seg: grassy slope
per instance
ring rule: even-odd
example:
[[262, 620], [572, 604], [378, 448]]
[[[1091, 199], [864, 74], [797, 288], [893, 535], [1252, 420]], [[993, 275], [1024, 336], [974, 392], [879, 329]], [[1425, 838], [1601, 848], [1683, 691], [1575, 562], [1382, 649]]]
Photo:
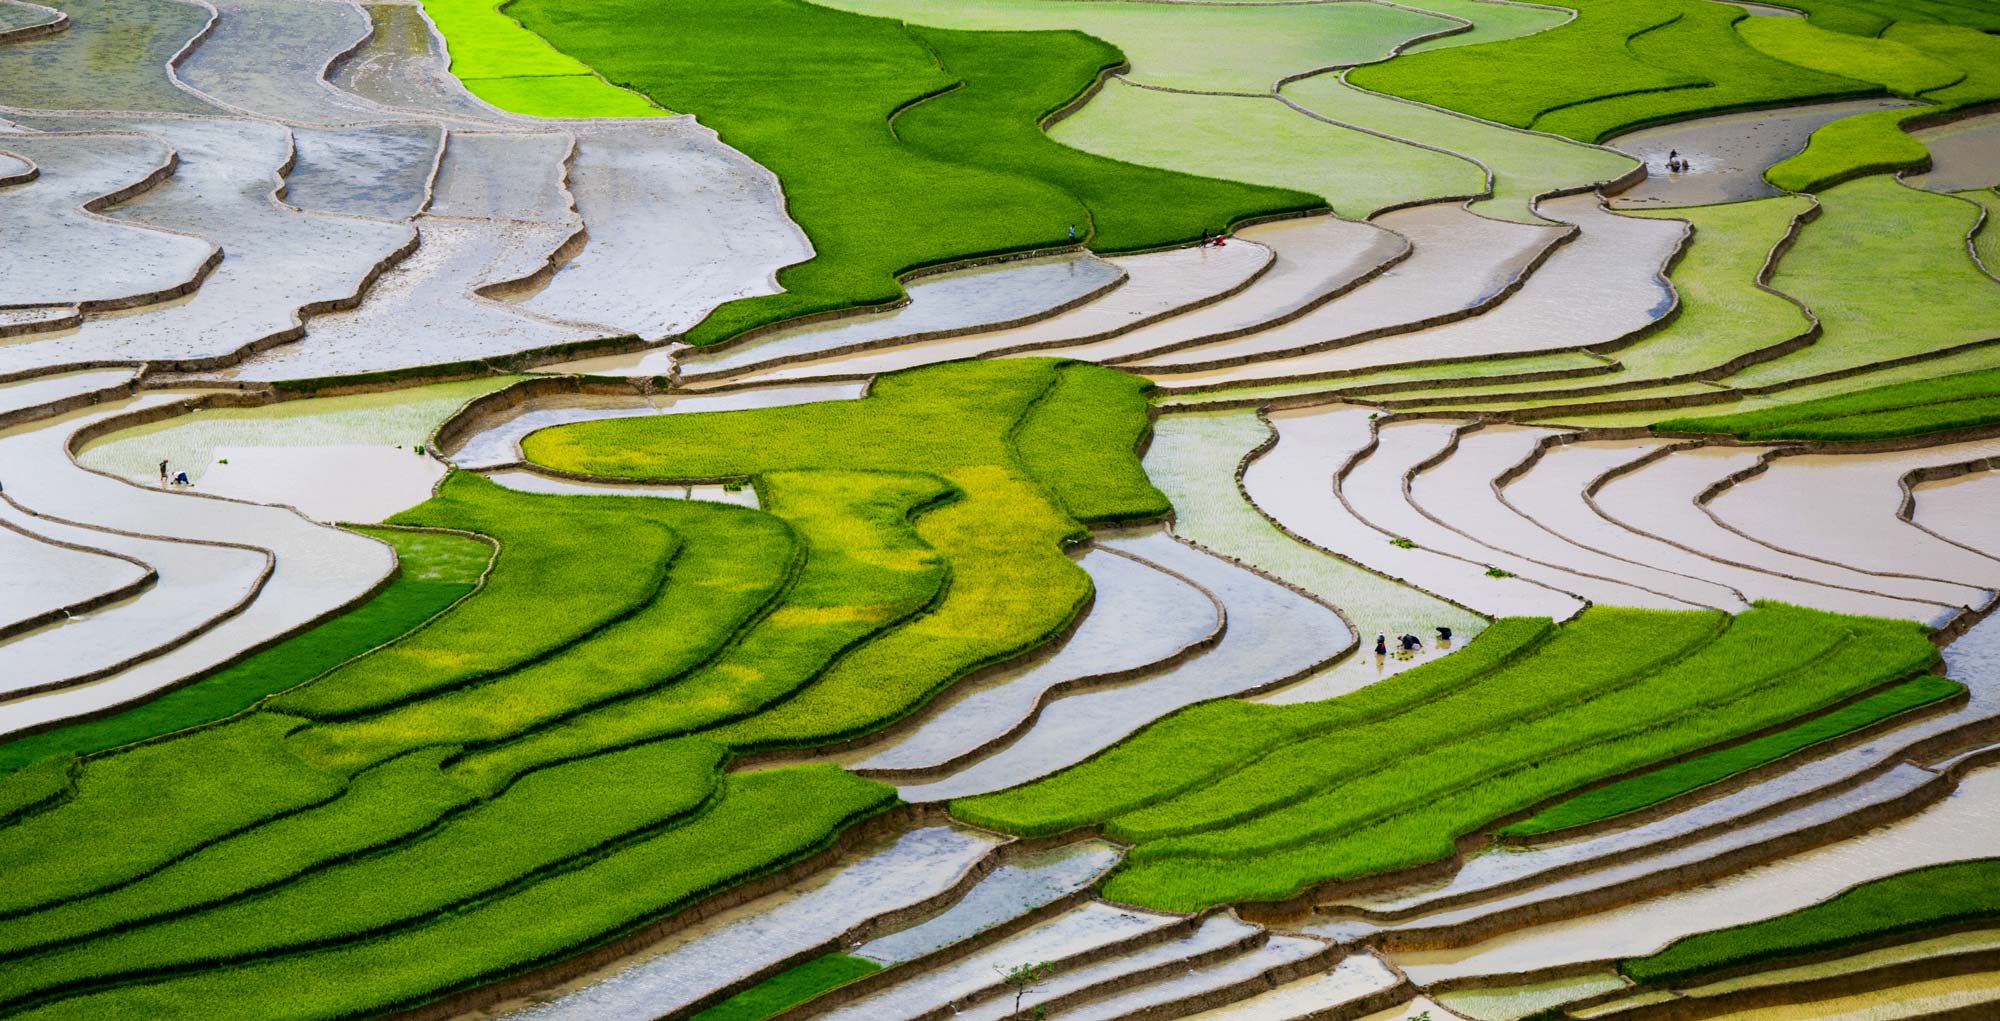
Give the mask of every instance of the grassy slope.
[[[798, 695], [756, 716], [707, 733], [737, 749], [810, 744], [850, 736], [899, 718], [963, 673], [1029, 649], [1067, 625], [1088, 594], [1088, 580], [1061, 551], [1083, 533], [1052, 495], [1069, 491], [1068, 503], [1114, 518], [1156, 515], [1159, 496], [1129, 468], [1109, 476], [1110, 486], [1068, 475], [1078, 454], [1024, 456], [1014, 440], [1024, 418], [1037, 414], [1066, 387], [1098, 388], [1088, 377], [1111, 371], [1076, 363], [1026, 359], [948, 364], [881, 377], [865, 400], [737, 412], [604, 421], [543, 430], [523, 441], [529, 459], [567, 470], [622, 477], [703, 477], [828, 469], [930, 473], [955, 487], [959, 499], [933, 507], [916, 521], [916, 533], [948, 563], [952, 582], [936, 607], [843, 658]], [[1055, 418], [1075, 431], [1065, 439], [1038, 426], [1028, 432], [1028, 450], [1105, 450], [1083, 460], [1115, 464], [1142, 427], [1143, 408], [1130, 401], [1114, 415], [1105, 408]]]
[[1628, 975], [1645, 983], [1665, 983], [1717, 971], [1831, 950], [1872, 939], [1919, 933], [1963, 921], [2000, 916], [2000, 859], [1989, 858], [1933, 866], [1865, 883], [1819, 904], [1759, 922], [1687, 937], [1651, 956], [1624, 960], [1619, 967]]
[[1732, 108], [1872, 93], [1880, 88], [1786, 64], [1753, 50], [1732, 29], [1733, 22], [1747, 16], [1739, 9], [1692, 0], [1659, 3], [1634, 0], [1581, 0], [1573, 22], [1541, 34], [1501, 42], [1428, 52], [1354, 70], [1349, 79], [1363, 88], [1411, 98], [1519, 127], [1533, 127], [1585, 141], [1595, 141], [1638, 126]]
[[1771, 286], [1804, 302], [1821, 318], [1826, 332], [1815, 344], [1796, 353], [1743, 370], [1723, 381], [1736, 386], [1767, 385], [1990, 338], [2000, 331], [2000, 302], [1995, 302], [1996, 284], [1973, 265], [1963, 239], [1979, 212], [1960, 200], [1907, 188], [1884, 176], [1853, 181], [1820, 194], [1825, 214], [1807, 229], [1779, 266]]
[[1531, 223], [1543, 221], [1530, 208], [1537, 194], [1617, 179], [1637, 165], [1631, 158], [1564, 139], [1508, 129], [1357, 89], [1330, 73], [1285, 85], [1284, 94], [1315, 112], [1340, 122], [1440, 147], [1484, 163], [1494, 174], [1494, 196], [1470, 207], [1483, 215]]
[[1840, 62], [1853, 75], [1878, 74], [1899, 84], [1917, 84], [1928, 76], [1943, 80], [1935, 68], [1944, 67], [1964, 75], [1956, 81], [1913, 94], [1935, 105], [1913, 110], [1890, 110], [1844, 118], [1816, 130], [1804, 151], [1769, 168], [1765, 177], [1776, 186], [1795, 191], [1818, 191], [1860, 175], [1920, 167], [1929, 157], [1924, 145], [1904, 132], [1904, 125], [1913, 119], [2000, 100], [2000, 39], [1974, 29], [1942, 24], [1899, 23], [1891, 25], [1872, 49], [1847, 46], [1820, 54], [1830, 63]]
[[90, 760], [81, 768], [74, 795], [58, 807], [32, 815], [0, 831], [0, 915], [57, 903], [139, 876], [259, 820], [329, 802], [346, 790], [344, 781], [311, 768], [286, 751], [278, 738], [299, 720], [267, 713], [257, 713], [163, 741], [139, 745]]
[[[1321, 705], [1277, 708], [1262, 728], [1282, 735], [1260, 750], [1238, 752], [1243, 727], [1204, 721], [1224, 711], [1211, 707], [1171, 717], [1087, 763], [1015, 790], [954, 803], [952, 810], [975, 822], [1024, 833], [1054, 832], [1093, 821], [1138, 845], [1105, 888], [1115, 899], [1180, 910], [1235, 900], [1285, 898], [1311, 882], [1379, 873], [1446, 857], [1459, 835], [1569, 789], [1766, 727], [1921, 669], [1936, 655], [1917, 627], [1766, 604], [1731, 620], [1715, 614], [1594, 609], [1519, 656], [1470, 657], [1484, 645]], [[1286, 742], [1278, 719], [1323, 714], [1345, 717], [1342, 723]], [[1501, 622], [1523, 634], [1533, 633], [1533, 622]]]
[[[1089, 189], [1125, 198], [1131, 191], [1178, 185], [1183, 197], [1155, 220], [1118, 228], [1122, 246], [1141, 247], [1192, 239], [1201, 226], [1311, 204], [1308, 196], [1209, 182], [1169, 181], [1157, 171], [1064, 154], [1023, 130], [1033, 121], [1093, 82], [1107, 54], [1099, 47], [1044, 40], [1010, 54], [980, 54], [980, 66], [966, 75], [938, 66], [931, 51], [896, 21], [866, 17], [791, 0], [748, 0], [724, 5], [674, 0], [626, 0], [585, 6], [522, 0], [509, 10], [557, 46], [674, 109], [695, 113], [732, 145], [777, 173], [786, 188], [788, 210], [813, 239], [817, 257], [779, 273], [786, 292], [726, 305], [688, 335], [693, 343], [714, 343], [753, 327], [816, 312], [895, 301], [902, 295], [896, 276], [913, 268], [976, 256], [1062, 245], [1069, 225], [1089, 223], [1092, 211], [1058, 177], [1078, 174]], [[898, 111], [974, 77], [961, 96], [948, 96], [912, 109], [923, 143], [904, 145], [886, 125]], [[634, 48], [625, 43], [648, 25], [673, 34], [675, 46]], [[1012, 140], [985, 154], [1004, 156], [1004, 169], [961, 155], [1002, 134]], [[1021, 88], [1004, 89], [994, 73], [1020, 73]]]
[[714, 892], [811, 854], [847, 825], [892, 803], [894, 790], [824, 765], [765, 771], [726, 779], [718, 800], [691, 822], [628, 841], [582, 867], [383, 936], [226, 969], [199, 969], [68, 998], [18, 1015], [42, 1021], [77, 1018], [142, 1017], [155, 1021], [210, 1021], [218, 1015], [313, 1021], [372, 1016], [517, 972], [525, 962], [553, 961], [609, 939]]
[[[1147, 439], [1151, 429], [1148, 398], [1153, 386], [1142, 378], [1114, 372], [1063, 371], [1054, 386], [1021, 420], [1013, 440], [1025, 469], [1048, 488], [1069, 516], [1086, 523], [1157, 518], [1172, 512], [1166, 496], [1153, 486], [1134, 453]], [[1097, 442], [1082, 444], [1073, 441], [1078, 436], [1093, 437]]]
[[134, 707], [109, 716], [0, 743], [0, 772], [15, 770], [46, 756], [87, 754], [203, 724], [243, 711], [269, 695], [292, 688], [357, 656], [399, 638], [470, 593], [493, 553], [485, 543], [458, 535], [362, 529], [396, 546], [402, 574], [385, 589], [362, 605], [230, 667]]
[[1509, 836], [1535, 836], [1599, 821], [1651, 806], [1776, 760], [1800, 750], [1875, 725], [1921, 707], [1954, 697], [1965, 689], [1961, 684], [1942, 678], [1925, 676], [1909, 680], [1835, 711], [1766, 736], [1650, 772], [1562, 801], [1499, 832]]
[[949, 575], [944, 560], [917, 536], [910, 519], [923, 508], [951, 492], [943, 481], [926, 474], [824, 471], [768, 473], [758, 481], [764, 509], [793, 525], [810, 554], [778, 606], [750, 625], [726, 651], [678, 681], [634, 694], [469, 755], [452, 766], [452, 775], [475, 787], [492, 790], [525, 769], [598, 750], [681, 735], [750, 715], [806, 686], [840, 652], [923, 610], [937, 598]]
[[[956, 0], [948, 5], [922, 0], [821, 0], [823, 6], [906, 21], [913, 26], [992, 32], [1075, 30], [1108, 42], [1130, 59], [1132, 79], [1147, 85], [1212, 92], [1266, 92], [1280, 77], [1329, 66], [1342, 66], [1379, 59], [1395, 46], [1411, 38], [1454, 27], [1454, 23], [1416, 10], [1373, 5], [1251, 5], [1239, 6], [1103, 3], [1098, 0]], [[1518, 31], [1523, 24], [1548, 24], [1562, 17], [1549, 12], [1478, 6], [1460, 0], [1449, 5], [1468, 18], [1502, 23]]]
[[1280, 707], [1228, 699], [1188, 707], [1151, 724], [1089, 760], [1038, 781], [1004, 791], [953, 801], [949, 807], [955, 816], [983, 826], [1026, 835], [1049, 835], [1122, 816], [1209, 782], [1282, 745], [1383, 718], [1449, 692], [1527, 653], [1548, 636], [1551, 623], [1545, 618], [1506, 618], [1497, 622], [1463, 650], [1338, 699]]
[[444, 38], [451, 55], [450, 70], [470, 91], [501, 109], [536, 117], [643, 117], [667, 113], [641, 95], [616, 87], [597, 77], [587, 66], [553, 48], [499, 9], [503, 0], [427, 0], [422, 4]]
[[546, 769], [526, 777], [509, 790], [392, 849], [321, 869], [267, 894], [185, 917], [168, 919], [10, 962], [0, 975], [0, 1007], [63, 989], [78, 989], [148, 972], [211, 966], [366, 934], [430, 917], [668, 823], [700, 808], [714, 791], [723, 750], [704, 741], [656, 743]]
[[[405, 640], [272, 701], [275, 710], [316, 718], [334, 718], [370, 712], [491, 677], [525, 661], [553, 654], [588, 637], [593, 631], [646, 605], [665, 582], [682, 541], [669, 524], [678, 514], [667, 501], [639, 503], [618, 497], [586, 498], [528, 495], [508, 490], [475, 474], [460, 471], [447, 478], [434, 499], [390, 520], [395, 523], [456, 528], [494, 537], [502, 545], [495, 567], [480, 597]], [[595, 564], [624, 563], [628, 568], [614, 573], [598, 571]]]
[[293, 748], [310, 762], [344, 774], [437, 741], [439, 734], [469, 746], [483, 745], [554, 723], [599, 704], [668, 684], [715, 655], [751, 615], [779, 594], [791, 579], [800, 549], [792, 530], [777, 517], [733, 506], [688, 500], [636, 500], [609, 498], [622, 517], [641, 509], [656, 515], [683, 540], [662, 587], [630, 616], [606, 626], [552, 658], [526, 663], [506, 674], [365, 717], [331, 722], [298, 735]]
[[871, 961], [850, 955], [833, 953], [794, 967], [693, 1016], [692, 1021], [761, 1021], [780, 1011], [810, 999], [830, 989], [879, 970], [881, 966]]
[[913, 148], [935, 158], [971, 164], [1024, 177], [1057, 183], [1088, 211], [1091, 249], [1102, 252], [1135, 251], [1223, 230], [1245, 210], [1276, 212], [1319, 208], [1322, 200], [1300, 191], [1285, 196], [1268, 188], [1119, 162], [1058, 143], [1040, 130], [1040, 119], [1066, 104], [1080, 91], [1074, 75], [1050, 74], [1051, 68], [1090, 68], [1093, 73], [1119, 66], [1123, 56], [1109, 44], [1077, 32], [972, 32], [915, 27], [910, 30], [964, 86], [908, 109], [893, 121], [896, 136]]

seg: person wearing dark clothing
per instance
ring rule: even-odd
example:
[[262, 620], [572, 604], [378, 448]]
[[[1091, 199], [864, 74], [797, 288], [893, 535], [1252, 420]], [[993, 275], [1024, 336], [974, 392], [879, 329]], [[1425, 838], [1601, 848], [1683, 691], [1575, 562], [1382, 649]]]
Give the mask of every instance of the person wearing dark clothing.
[[1447, 642], [1451, 640], [1453, 636], [1453, 632], [1451, 628], [1447, 626], [1435, 626], [1437, 638], [1440, 642]]
[[1382, 634], [1378, 634], [1378, 636], [1375, 647], [1375, 654], [1379, 656], [1383, 656], [1387, 654], [1386, 636]]
[[162, 459], [159, 463], [159, 476], [161, 484], [164, 485], [170, 481], [169, 462], [167, 459]]
[[1421, 642], [1417, 637], [1411, 634], [1403, 634], [1399, 640], [1402, 650], [1407, 652], [1414, 651], [1422, 647]]

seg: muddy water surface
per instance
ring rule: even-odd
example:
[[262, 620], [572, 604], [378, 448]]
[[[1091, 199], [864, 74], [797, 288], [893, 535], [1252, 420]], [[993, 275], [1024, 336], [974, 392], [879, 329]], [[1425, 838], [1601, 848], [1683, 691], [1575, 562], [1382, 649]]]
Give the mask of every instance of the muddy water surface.
[[768, 366], [797, 358], [882, 345], [928, 334], [969, 331], [986, 326], [1049, 316], [1123, 281], [1119, 268], [1089, 255], [1071, 254], [1046, 258], [986, 265], [922, 278], [908, 284], [909, 303], [895, 310], [842, 318], [764, 335], [717, 350], [690, 350], [681, 357], [682, 375], [689, 379], [736, 374], [753, 367]]
[[429, 499], [435, 486], [449, 471], [443, 463], [400, 446], [355, 444], [351, 445], [216, 448], [217, 463], [205, 470], [198, 489], [209, 494], [293, 507], [312, 519], [327, 522], [376, 522]]
[[[1716, 447], [1679, 451], [1611, 480], [1594, 497], [1598, 510], [1617, 524], [1726, 563], [1791, 579], [1789, 600], [1828, 610], [1938, 622], [1953, 614], [1948, 606], [1889, 596], [1891, 585], [1843, 568], [1780, 551], [1725, 528], [1694, 502], [1707, 487], [1735, 472], [1754, 466], [1766, 448]], [[1729, 582], [1750, 595], [1755, 594], [1743, 579], [1731, 578]]]
[[572, 128], [579, 149], [566, 181], [589, 231], [588, 243], [538, 291], [518, 300], [529, 312], [557, 319], [597, 323], [653, 341], [689, 328], [726, 301], [778, 292], [777, 269], [809, 258], [813, 250], [801, 230], [787, 216], [775, 177], [687, 118], [645, 118], [581, 123]]
[[820, 1015], [827, 1021], [869, 1021], [916, 1016], [976, 997], [999, 994], [1002, 972], [1024, 962], [1047, 961], [1060, 963], [1071, 957], [1098, 951], [1159, 932], [1180, 921], [1177, 917], [1133, 910], [1090, 901], [941, 967], [918, 975]]
[[644, 952], [570, 984], [534, 1002], [505, 1004], [474, 1016], [529, 1021], [646, 1021], [679, 1011], [721, 989], [752, 978], [844, 935], [876, 916], [918, 903], [946, 890], [1001, 842], [994, 836], [943, 826], [918, 829], [843, 856], [839, 863], [777, 893], [719, 913], [674, 934]]
[[2000, 113], [1989, 113], [1936, 127], [1921, 129], [1911, 134], [1925, 145], [1931, 156], [1932, 167], [1924, 173], [1904, 175], [1906, 182], [1930, 191], [1951, 192], [1991, 188], [2000, 183]]
[[233, 358], [248, 347], [294, 335], [301, 306], [353, 297], [376, 264], [389, 258], [413, 236], [409, 226], [303, 212], [282, 205], [272, 196], [277, 171], [290, 154], [290, 136], [282, 127], [250, 121], [92, 118], [40, 118], [41, 126], [69, 129], [96, 127], [142, 130], [167, 140], [181, 160], [172, 180], [112, 209], [106, 215], [122, 222], [187, 232], [220, 244], [227, 255], [193, 295], [157, 306], [93, 317], [76, 329], [14, 343], [0, 357], [0, 365], [58, 365], [94, 360], [162, 361]]
[[1329, 972], [1297, 980], [1232, 1004], [1189, 1016], [1188, 1021], [1304, 1021], [1328, 1010], [1393, 988], [1402, 980], [1380, 959], [1366, 952], [1347, 955]]
[[1933, 864], [1989, 856], [2000, 833], [2000, 770], [1986, 769], [1968, 774], [1949, 797], [1909, 818], [1879, 827], [1853, 838], [1736, 873], [1694, 889], [1653, 898], [1579, 919], [1521, 930], [1463, 949], [1397, 954], [1394, 958], [1420, 985], [1450, 977], [1529, 971], [1560, 965], [1653, 953], [1681, 936], [1775, 916], [1822, 901], [1860, 882]]
[[1126, 275], [1123, 283], [1103, 296], [1067, 312], [1023, 326], [795, 362], [746, 374], [745, 378], [780, 380], [879, 373], [955, 359], [1014, 351], [1040, 356], [1052, 347], [1094, 340], [1140, 327], [1234, 291], [1266, 270], [1275, 258], [1271, 249], [1241, 239], [1224, 247], [1202, 246], [1104, 259]]
[[1012, 787], [1083, 760], [1161, 716], [1195, 702], [1246, 692], [1301, 676], [1346, 650], [1353, 637], [1333, 610], [1235, 564], [1158, 533], [1100, 539], [1103, 546], [1193, 582], [1222, 605], [1225, 623], [1221, 641], [1157, 672], [1139, 672], [1128, 681], [1067, 695], [1049, 703], [1026, 733], [938, 781], [900, 787], [901, 797], [910, 802], [938, 801]]
[[69, 459], [66, 441], [74, 430], [112, 415], [159, 406], [180, 398], [167, 393], [102, 404], [87, 410], [0, 433], [0, 464], [7, 464], [6, 495], [38, 513], [159, 537], [237, 543], [271, 551], [276, 560], [271, 574], [247, 609], [173, 650], [86, 686], [11, 704], [0, 728], [12, 730], [124, 702], [217, 666], [361, 599], [387, 576], [396, 562], [390, 548], [376, 540], [316, 524], [290, 510], [143, 487], [80, 469]]
[[1246, 228], [1239, 237], [1272, 250], [1276, 261], [1250, 287], [1222, 301], [1108, 340], [1049, 353], [1097, 361], [1123, 360], [1216, 337], [1257, 329], [1316, 307], [1370, 271], [1407, 250], [1408, 241], [1370, 224], [1322, 216], [1278, 221]]
[[886, 966], [917, 959], [938, 949], [955, 944], [1088, 887], [1113, 866], [1123, 854], [1116, 846], [1097, 840], [1085, 840], [1031, 853], [1015, 855], [986, 875], [959, 900], [931, 918], [859, 945], [851, 952]]
[[836, 757], [848, 768], [859, 771], [933, 769], [995, 741], [1023, 724], [1049, 694], [1097, 678], [1108, 678], [1158, 663], [1216, 635], [1224, 625], [1220, 610], [1208, 595], [1187, 582], [1146, 563], [1102, 549], [1090, 549], [1077, 562], [1091, 577], [1095, 595], [1080, 624], [1060, 643], [1005, 669], [957, 684], [924, 709], [924, 722], [884, 740]]
[[[1457, 204], [1439, 203], [1383, 214], [1371, 222], [1408, 240], [1412, 254], [1369, 282], [1290, 323], [1238, 338], [1137, 359], [1132, 365], [1170, 386], [1184, 386], [1226, 379], [1265, 378], [1310, 370], [1307, 362], [1288, 363], [1279, 355], [1470, 308], [1491, 299], [1524, 271], [1533, 258], [1562, 235], [1562, 227], [1524, 225], [1477, 216]], [[1228, 363], [1245, 359], [1270, 360], [1256, 367], [1231, 368]]]
[[1987, 556], [1943, 541], [1896, 516], [1904, 497], [1898, 481], [1907, 473], [1926, 466], [1957, 463], [2000, 455], [2000, 439], [1877, 454], [1788, 456], [1775, 459], [1764, 473], [1730, 488], [1706, 505], [1718, 518], [1770, 544], [1809, 557], [1845, 564], [1864, 571], [1943, 580], [1959, 584], [1935, 587], [1933, 598], [1950, 605], [1984, 606], [2000, 579], [2000, 549]]
[[156, 139], [126, 135], [7, 136], [3, 147], [41, 168], [36, 180], [0, 190], [0, 235], [9, 239], [0, 249], [0, 305], [72, 304], [85, 301], [112, 301], [165, 291], [193, 280], [214, 249], [207, 241], [114, 222], [83, 212], [82, 205], [140, 181], [169, 158], [169, 149]]
[[1523, 517], [1500, 500], [1494, 488], [1495, 478], [1529, 458], [1541, 440], [1559, 434], [1554, 430], [1496, 424], [1460, 437], [1454, 451], [1442, 462], [1419, 472], [1409, 482], [1409, 501], [1420, 513], [1477, 544], [1469, 551], [1502, 568], [1561, 590], [1578, 593], [1597, 603], [1675, 609], [1704, 605], [1675, 595], [1683, 587], [1672, 578], [1644, 567], [1590, 553]]
[[[1867, 99], [1727, 114], [1643, 129], [1615, 137], [1605, 143], [1645, 162], [1650, 176], [1610, 200], [1613, 207], [1661, 207], [1706, 205], [1783, 194], [1762, 177], [1767, 168], [1803, 150], [1812, 132], [1833, 121], [1865, 112], [1914, 105], [1908, 101], [1895, 99]], [[1692, 164], [1692, 170], [1672, 172], [1666, 166], [1670, 154], [1675, 153]]]
[[424, 206], [444, 133], [434, 125], [398, 124], [336, 129], [294, 128], [295, 162], [286, 176], [286, 202], [299, 208], [399, 220], [413, 216]]
[[2000, 471], [1987, 471], [1918, 486], [1915, 492], [1914, 518], [1917, 524], [1948, 539], [1986, 551], [2000, 551], [2000, 513], [1995, 512], [2000, 506]]

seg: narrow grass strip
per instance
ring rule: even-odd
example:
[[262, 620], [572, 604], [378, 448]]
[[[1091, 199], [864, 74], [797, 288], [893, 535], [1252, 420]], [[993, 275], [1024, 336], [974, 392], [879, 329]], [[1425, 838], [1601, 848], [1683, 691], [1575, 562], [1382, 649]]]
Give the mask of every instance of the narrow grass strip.
[[270, 1021], [325, 1021], [383, 1014], [576, 954], [711, 894], [816, 852], [850, 823], [893, 804], [894, 790], [825, 765], [731, 776], [719, 801], [699, 817], [512, 893], [386, 936], [228, 969], [202, 969], [62, 1000], [17, 1015], [35, 1021], [78, 1018], [143, 1017], [155, 1021], [210, 1021], [218, 1017], [256, 1017]]
[[1770, 919], [1682, 938], [1655, 955], [1624, 960], [1619, 967], [1625, 974], [1644, 984], [1664, 984], [1716, 972], [1829, 951], [1866, 941], [1921, 933], [1957, 924], [2000, 917], [2000, 858], [1987, 858], [1933, 866], [1867, 882], [1819, 904]]
[[658, 743], [547, 769], [525, 777], [506, 792], [408, 844], [306, 875], [262, 896], [19, 959], [0, 972], [0, 1006], [116, 980], [218, 965], [388, 932], [464, 906], [493, 893], [538, 877], [584, 856], [687, 815], [706, 802], [715, 789], [723, 750], [704, 741]]
[[1284, 744], [1376, 720], [1445, 695], [1526, 654], [1553, 632], [1549, 618], [1503, 618], [1489, 627], [1466, 648], [1331, 701], [1275, 707], [1236, 700], [1219, 700], [1188, 707], [1152, 724], [1089, 760], [1020, 787], [950, 802], [951, 814], [974, 824], [1026, 836], [1047, 836], [1130, 813], [1216, 778]]
[[1925, 676], [1904, 682], [1846, 707], [1767, 736], [1634, 777], [1563, 801], [1527, 819], [1498, 831], [1503, 836], [1535, 836], [1609, 819], [1658, 804], [1829, 740], [1852, 733], [1964, 692], [1964, 686], [1944, 678]]
[[1672, 419], [1660, 422], [1655, 431], [1674, 432], [1726, 433], [1748, 440], [1799, 439], [1842, 440], [1889, 438], [2000, 422], [2000, 369], [1985, 369], [1878, 387], [1809, 401], [1729, 415]]
[[863, 958], [835, 953], [798, 965], [693, 1016], [692, 1021], [761, 1021], [781, 1011], [811, 999], [829, 990], [881, 969], [881, 965]]
[[[387, 541], [397, 549], [401, 575], [386, 588], [361, 605], [218, 672], [119, 713], [0, 743], [0, 773], [16, 770], [45, 757], [90, 754], [219, 720], [244, 710], [272, 694], [292, 688], [411, 631], [468, 595], [493, 554], [490, 546], [475, 539], [447, 533], [424, 533], [390, 529], [357, 529]], [[11, 788], [0, 780], [0, 793]]]

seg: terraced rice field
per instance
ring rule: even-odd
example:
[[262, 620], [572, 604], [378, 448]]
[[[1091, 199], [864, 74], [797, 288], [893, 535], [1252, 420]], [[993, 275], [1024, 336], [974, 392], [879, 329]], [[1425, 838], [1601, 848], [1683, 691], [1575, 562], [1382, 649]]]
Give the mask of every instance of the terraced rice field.
[[1143, 0], [515, 0], [0, 0], [0, 1019], [571, 1021], [1414, 1021], [1985, 1017], [2000, 1008], [2000, 913], [1992, 858], [2000, 783], [2000, 191], [2000, 14], [1944, 0], [1166, 3]]

